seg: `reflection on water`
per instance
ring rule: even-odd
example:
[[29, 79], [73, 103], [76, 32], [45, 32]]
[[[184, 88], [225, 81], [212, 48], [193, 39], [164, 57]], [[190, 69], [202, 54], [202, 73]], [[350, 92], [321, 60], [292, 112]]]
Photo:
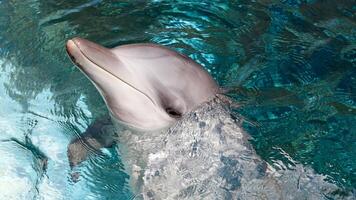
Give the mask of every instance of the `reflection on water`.
[[69, 197], [73, 199], [116, 198], [127, 199], [130, 194], [127, 184], [128, 175], [124, 173], [120, 158], [114, 149], [105, 150], [102, 155], [83, 162], [81, 180], [74, 184], [70, 179], [70, 171], [66, 155], [66, 148], [71, 139], [78, 136], [95, 118], [107, 112], [103, 101], [87, 79], [73, 66], [65, 55], [64, 42], [75, 35], [87, 38], [110, 47], [135, 42], [154, 42], [168, 46], [184, 53], [203, 65], [221, 85], [229, 90], [228, 94], [243, 106], [234, 110], [252, 122], [245, 127], [253, 137], [253, 143], [259, 155], [272, 164], [289, 161], [280, 149], [299, 162], [313, 167], [318, 173], [329, 175], [329, 180], [348, 190], [355, 189], [356, 183], [356, 122], [356, 87], [356, 37], [355, 4], [353, 0], [327, 1], [298, 1], [290, 0], [281, 2], [272, 0], [216, 2], [204, 1], [142, 1], [126, 2], [91, 0], [65, 1], [9, 0], [0, 2], [0, 132], [0, 152], [2, 156], [0, 162], [0, 191], [5, 195], [21, 194], [20, 200], [35, 197], [59, 199]]

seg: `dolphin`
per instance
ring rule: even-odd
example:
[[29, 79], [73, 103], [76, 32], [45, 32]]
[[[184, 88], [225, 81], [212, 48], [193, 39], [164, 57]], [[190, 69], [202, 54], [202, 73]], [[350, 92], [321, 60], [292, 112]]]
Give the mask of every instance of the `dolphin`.
[[140, 44], [124, 45], [110, 49], [81, 38], [74, 38], [67, 42], [66, 47], [68, 54], [72, 60], [80, 69], [93, 83], [100, 93], [109, 109], [112, 116], [123, 124], [136, 129], [147, 130], [156, 130], [167, 127], [176, 121], [185, 114], [189, 112], [216, 94], [219, 90], [218, 86], [210, 75], [198, 64], [188, 57], [162, 46], [154, 44]]
[[232, 101], [221, 95], [221, 91], [212, 77], [198, 64], [191, 59], [168, 48], [155, 44], [138, 44], [124, 45], [110, 49], [81, 38], [75, 38], [68, 41], [66, 45], [67, 52], [71, 59], [91, 81], [99, 91], [109, 109], [112, 121], [118, 131], [117, 136], [104, 128], [111, 124], [109, 119], [97, 120], [83, 133], [82, 138], [75, 139], [68, 145], [68, 157], [72, 168], [84, 160], [88, 154], [88, 149], [83, 144], [95, 150], [113, 145], [115, 140], [119, 143], [120, 153], [130, 177], [131, 186], [138, 199], [323, 199], [337, 193], [338, 189], [335, 185], [324, 181], [325, 177], [296, 164], [294, 170], [289, 170], [290, 166], [277, 169], [261, 159], [257, 154], [249, 142], [249, 136], [243, 131], [241, 120], [231, 115], [225, 105]]

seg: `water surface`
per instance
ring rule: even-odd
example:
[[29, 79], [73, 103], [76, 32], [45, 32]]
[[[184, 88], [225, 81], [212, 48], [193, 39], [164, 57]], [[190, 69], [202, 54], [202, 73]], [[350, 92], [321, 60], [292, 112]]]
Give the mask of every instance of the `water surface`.
[[167, 1], [141, 1], [125, 2], [93, 0], [59, 1], [31, 0], [0, 0], [0, 185], [0, 198], [35, 199], [126, 199], [132, 196], [128, 183], [129, 175], [124, 172], [124, 167], [115, 148], [103, 150], [102, 154], [91, 158], [76, 169], [81, 172], [80, 180], [75, 183], [71, 180], [71, 173], [66, 154], [67, 145], [73, 138], [78, 137], [96, 117], [106, 114], [107, 110], [99, 94], [91, 84], [67, 58], [64, 47], [65, 41], [76, 36], [84, 37], [109, 47], [138, 42], [152, 42], [161, 44], [182, 52], [203, 65], [215, 79], [241, 107], [234, 109], [235, 114], [246, 118], [245, 128], [252, 137], [252, 142], [259, 155], [273, 166], [281, 162], [287, 165], [296, 162], [312, 167], [317, 173], [328, 175], [328, 180], [347, 191], [356, 189], [356, 50], [356, 5], [354, 1], [289, 0], [281, 1], [268, 0], [252, 1]]

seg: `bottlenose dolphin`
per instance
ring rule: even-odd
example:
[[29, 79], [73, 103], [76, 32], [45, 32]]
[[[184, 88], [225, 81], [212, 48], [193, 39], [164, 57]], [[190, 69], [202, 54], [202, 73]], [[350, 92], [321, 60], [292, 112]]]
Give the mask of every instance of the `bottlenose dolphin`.
[[210, 98], [218, 92], [218, 87], [215, 82], [207, 72], [199, 65], [189, 58], [162, 46], [151, 44], [143, 44], [125, 45], [110, 49], [104, 47], [84, 39], [79, 38], [75, 38], [67, 42], [67, 50], [72, 59], [94, 84], [100, 92], [104, 99], [112, 115], [118, 120], [127, 125], [138, 129], [149, 130], [161, 129], [170, 125], [183, 115]]
[[87, 156], [87, 149], [82, 147], [83, 143], [95, 149], [112, 145], [113, 140], [118, 142], [123, 161], [130, 176], [132, 188], [137, 198], [148, 199], [319, 199], [328, 198], [332, 195], [338, 195], [336, 186], [325, 181], [324, 176], [315, 174], [312, 170], [296, 164], [292, 170], [281, 167], [277, 169], [264, 161], [257, 155], [248, 140], [249, 136], [242, 130], [240, 119], [231, 115], [227, 107], [229, 99], [221, 95], [219, 88], [211, 76], [198, 64], [189, 58], [165, 47], [153, 44], [139, 44], [125, 45], [110, 49], [81, 38], [73, 38], [66, 43], [67, 51], [72, 60], [79, 68], [94, 84], [104, 99], [111, 114], [117, 134], [109, 134], [112, 141], [102, 128], [110, 125], [110, 120], [97, 120], [86, 131], [81, 138], [73, 140], [68, 148], [68, 155], [72, 168]]

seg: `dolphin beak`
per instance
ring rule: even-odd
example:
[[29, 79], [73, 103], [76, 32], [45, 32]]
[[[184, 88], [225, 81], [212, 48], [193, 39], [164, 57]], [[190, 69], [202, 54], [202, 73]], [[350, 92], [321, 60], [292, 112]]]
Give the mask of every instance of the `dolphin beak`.
[[108, 49], [104, 47], [87, 40], [80, 38], [73, 38], [67, 42], [66, 47], [68, 54], [73, 61], [74, 62], [86, 73], [85, 64], [83, 60], [86, 59], [104, 70], [110, 73], [114, 73], [112, 72], [114, 66], [118, 66], [120, 63], [119, 59]]
[[109, 49], [82, 38], [74, 38], [67, 41], [66, 48], [67, 52], [72, 61], [96, 84], [98, 80], [98, 68], [107, 74], [112, 76], [117, 79], [133, 87], [128, 81], [133, 82], [134, 77], [127, 68], [125, 68], [118, 57]]
[[141, 80], [124, 65], [118, 56], [117, 56], [109, 49], [82, 38], [73, 38], [66, 43], [66, 49], [69, 56], [74, 63], [80, 68], [83, 73], [87, 75], [90, 80], [102, 91], [113, 86], [113, 82], [108, 82], [108, 76], [111, 79], [119, 80], [119, 84], [125, 84], [136, 90], [138, 92], [144, 95], [154, 103], [151, 97], [145, 93], [140, 90], [145, 87], [144, 86]]

